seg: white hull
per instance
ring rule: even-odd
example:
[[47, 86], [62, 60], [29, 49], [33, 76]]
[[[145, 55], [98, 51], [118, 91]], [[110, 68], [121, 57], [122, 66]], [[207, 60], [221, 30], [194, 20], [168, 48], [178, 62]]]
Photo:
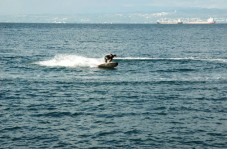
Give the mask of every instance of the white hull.
[[157, 22], [157, 24], [182, 24], [184, 23], [172, 22]]
[[185, 22], [187, 23], [183, 23], [186, 24], [215, 24], [215, 22]]

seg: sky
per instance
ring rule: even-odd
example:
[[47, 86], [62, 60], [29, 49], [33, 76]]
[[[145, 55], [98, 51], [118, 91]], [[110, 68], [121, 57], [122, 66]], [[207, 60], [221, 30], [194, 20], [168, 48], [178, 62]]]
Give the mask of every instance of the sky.
[[227, 0], [0, 0], [0, 15], [11, 15], [26, 14], [24, 15], [33, 14], [81, 14], [104, 13], [116, 13], [121, 12], [119, 13], [126, 12], [145, 12], [152, 11], [160, 9], [177, 8], [208, 8], [227, 9]]

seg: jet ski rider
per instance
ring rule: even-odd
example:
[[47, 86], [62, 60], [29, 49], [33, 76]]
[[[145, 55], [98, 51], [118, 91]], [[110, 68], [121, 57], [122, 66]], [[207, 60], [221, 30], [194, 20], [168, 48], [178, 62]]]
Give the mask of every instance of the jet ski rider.
[[105, 63], [109, 62], [107, 63], [109, 63], [114, 59], [112, 58], [116, 57], [116, 55], [110, 54], [108, 55], [106, 55], [105, 58]]

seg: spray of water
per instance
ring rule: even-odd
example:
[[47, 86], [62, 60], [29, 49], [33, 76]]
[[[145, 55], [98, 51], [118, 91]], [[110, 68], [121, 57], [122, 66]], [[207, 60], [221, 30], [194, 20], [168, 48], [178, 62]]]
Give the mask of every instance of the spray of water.
[[55, 57], [48, 60], [46, 60], [37, 62], [35, 63], [42, 66], [53, 67], [96, 67], [100, 64], [103, 63], [103, 58], [90, 58], [82, 56], [74, 55], [56, 55], [57, 56], [53, 56]]

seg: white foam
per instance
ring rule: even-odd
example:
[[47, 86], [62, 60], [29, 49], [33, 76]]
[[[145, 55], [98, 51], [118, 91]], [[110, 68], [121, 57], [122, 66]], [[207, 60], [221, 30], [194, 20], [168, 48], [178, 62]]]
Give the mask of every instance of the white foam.
[[96, 67], [100, 64], [103, 63], [103, 58], [90, 58], [82, 56], [74, 55], [57, 55], [52, 58], [48, 60], [41, 61], [34, 63], [42, 66], [53, 67]]
[[205, 60], [212, 62], [216, 62], [223, 63], [227, 63], [227, 59], [202, 59]]

